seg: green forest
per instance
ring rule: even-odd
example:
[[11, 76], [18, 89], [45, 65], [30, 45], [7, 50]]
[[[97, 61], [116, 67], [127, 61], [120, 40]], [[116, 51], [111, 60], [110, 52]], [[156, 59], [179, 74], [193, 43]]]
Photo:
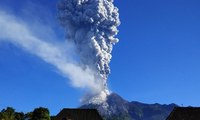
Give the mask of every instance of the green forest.
[[14, 108], [10, 107], [5, 108], [7, 109], [2, 109], [0, 113], [0, 120], [53, 120], [54, 116], [50, 116], [50, 113], [48, 109], [46, 108], [41, 107], [37, 108], [36, 108], [31, 112], [26, 113], [20, 112], [16, 112]]

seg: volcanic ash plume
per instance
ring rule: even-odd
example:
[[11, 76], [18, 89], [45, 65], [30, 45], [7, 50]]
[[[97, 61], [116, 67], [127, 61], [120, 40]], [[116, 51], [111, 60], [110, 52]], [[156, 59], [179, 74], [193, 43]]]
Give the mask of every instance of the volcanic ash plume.
[[58, 17], [62, 26], [65, 27], [67, 40], [71, 43], [75, 45], [81, 61], [83, 68], [87, 68], [88, 67], [94, 71], [96, 77], [103, 81], [104, 85], [106, 85], [106, 81], [110, 73], [110, 69], [109, 64], [111, 60], [112, 55], [111, 54], [113, 47], [113, 45], [119, 41], [115, 36], [116, 36], [118, 32], [117, 28], [120, 23], [119, 17], [118, 10], [113, 4], [113, 0], [61, 0], [58, 4]]

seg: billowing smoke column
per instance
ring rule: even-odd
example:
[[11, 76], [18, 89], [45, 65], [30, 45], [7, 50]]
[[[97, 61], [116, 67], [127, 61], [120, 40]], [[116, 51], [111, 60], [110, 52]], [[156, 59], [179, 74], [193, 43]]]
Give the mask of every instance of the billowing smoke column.
[[117, 28], [120, 23], [119, 17], [118, 10], [113, 4], [113, 0], [61, 0], [58, 4], [58, 17], [62, 26], [65, 27], [67, 40], [75, 45], [80, 56], [80, 60], [84, 67], [88, 67], [96, 72], [96, 76], [103, 80], [105, 84], [109, 74], [110, 74], [110, 69], [109, 64], [111, 60], [112, 55], [111, 54], [113, 47], [119, 40], [115, 37], [118, 32]]

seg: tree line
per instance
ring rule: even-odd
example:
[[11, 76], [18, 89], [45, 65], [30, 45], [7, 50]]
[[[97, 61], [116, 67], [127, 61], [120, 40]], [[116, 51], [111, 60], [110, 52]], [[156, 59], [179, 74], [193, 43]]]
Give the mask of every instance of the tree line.
[[1, 110], [0, 115], [0, 120], [53, 120], [54, 116], [50, 116], [50, 113], [48, 109], [47, 108], [43, 108], [43, 107], [36, 108], [31, 112], [26, 113], [20, 112], [16, 112], [15, 109], [12, 108], [12, 107], [8, 107], [5, 109]]

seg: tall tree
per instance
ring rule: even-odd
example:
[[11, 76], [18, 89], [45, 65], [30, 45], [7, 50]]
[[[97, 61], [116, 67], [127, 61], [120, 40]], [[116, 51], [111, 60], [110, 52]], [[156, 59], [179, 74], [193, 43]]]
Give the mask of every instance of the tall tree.
[[11, 107], [7, 107], [7, 108], [2, 110], [0, 116], [0, 120], [15, 120], [15, 110]]
[[30, 120], [51, 120], [50, 117], [50, 113], [48, 109], [47, 108], [43, 108], [42, 107], [34, 109], [32, 116], [32, 119]]

